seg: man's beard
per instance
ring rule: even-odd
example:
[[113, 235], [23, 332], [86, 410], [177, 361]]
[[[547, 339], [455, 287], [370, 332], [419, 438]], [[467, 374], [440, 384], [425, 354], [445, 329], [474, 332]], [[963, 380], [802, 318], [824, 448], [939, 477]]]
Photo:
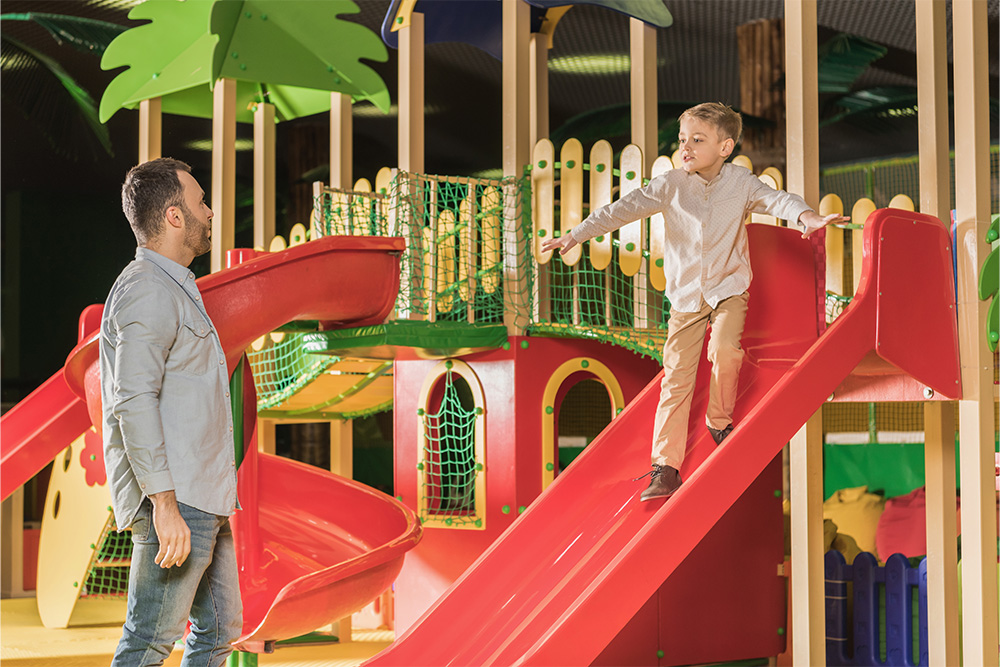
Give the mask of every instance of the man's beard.
[[197, 256], [207, 253], [211, 250], [211, 222], [209, 221], [204, 225], [197, 224], [199, 221], [187, 207], [182, 203], [180, 207], [185, 217], [185, 220], [196, 224], [188, 224], [185, 229], [184, 246]]

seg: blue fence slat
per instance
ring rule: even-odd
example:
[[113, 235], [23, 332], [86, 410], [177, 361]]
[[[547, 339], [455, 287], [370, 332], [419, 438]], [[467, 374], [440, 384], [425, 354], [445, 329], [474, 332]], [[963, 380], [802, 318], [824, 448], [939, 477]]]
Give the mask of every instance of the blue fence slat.
[[825, 580], [826, 636], [826, 654], [828, 667], [848, 666], [853, 664], [848, 654], [847, 584], [849, 577], [846, 561], [840, 552], [832, 550], [825, 554], [824, 563]]

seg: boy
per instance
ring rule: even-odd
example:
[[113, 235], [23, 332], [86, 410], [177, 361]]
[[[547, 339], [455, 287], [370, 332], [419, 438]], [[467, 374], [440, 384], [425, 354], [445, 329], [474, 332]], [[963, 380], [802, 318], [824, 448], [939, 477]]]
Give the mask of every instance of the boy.
[[579, 243], [602, 234], [607, 234], [631, 222], [662, 212], [665, 223], [665, 294], [671, 305], [671, 316], [663, 356], [665, 374], [654, 424], [651, 481], [640, 500], [670, 497], [681, 486], [680, 469], [685, 455], [689, 414], [698, 362], [708, 324], [711, 328], [707, 355], [712, 367], [706, 422], [713, 439], [719, 444], [731, 433], [739, 371], [744, 355], [741, 345], [751, 277], [745, 220], [749, 212], [759, 212], [797, 222], [805, 237], [829, 224], [845, 221], [849, 218], [835, 214], [823, 217], [814, 212], [801, 197], [769, 187], [744, 168], [726, 163], [742, 133], [742, 116], [727, 105], [706, 102], [686, 110], [681, 116], [679, 138], [682, 168], [669, 171], [613, 203], [593, 212], [567, 235], [544, 242], [542, 250], [567, 252]]

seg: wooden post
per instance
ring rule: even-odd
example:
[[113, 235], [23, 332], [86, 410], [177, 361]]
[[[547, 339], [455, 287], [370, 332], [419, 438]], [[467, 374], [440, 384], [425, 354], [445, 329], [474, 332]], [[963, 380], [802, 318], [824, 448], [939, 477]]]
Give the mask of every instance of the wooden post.
[[737, 27], [737, 38], [740, 63], [740, 108], [745, 113], [770, 120], [776, 124], [774, 128], [744, 129], [741, 153], [751, 158], [754, 163], [773, 166], [784, 172], [785, 166], [785, 86], [777, 85], [784, 75], [784, 29], [782, 19], [761, 19]]
[[[529, 71], [529, 48], [530, 14], [528, 5], [520, 0], [502, 0], [503, 41], [502, 48], [502, 98], [503, 176], [522, 179], [522, 171], [529, 159]], [[522, 263], [529, 261], [527, 240], [521, 230], [521, 217], [525, 204], [516, 182], [510, 182], [504, 185], [504, 284], [505, 322], [509, 335], [522, 335], [529, 319], [527, 296], [528, 286]]]
[[217, 81], [213, 93], [213, 118], [211, 207], [213, 211], [212, 231], [211, 271], [215, 272], [224, 269], [226, 252], [235, 246], [235, 189], [236, 83], [234, 79], [223, 78]]
[[789, 491], [791, 511], [790, 519], [791, 541], [790, 561], [792, 570], [791, 613], [794, 618], [793, 664], [815, 667], [825, 665], [825, 599], [823, 557], [823, 452], [822, 413], [821, 407], [793, 437], [789, 444], [790, 487]]
[[23, 586], [24, 572], [24, 561], [23, 557], [24, 549], [24, 486], [15, 490], [0, 506], [0, 527], [2, 527], [2, 554], [0, 554], [0, 565], [2, 565], [2, 584], [0, 584], [0, 594], [5, 598], [15, 598], [27, 596]]
[[952, 3], [955, 138], [956, 225], [959, 332], [963, 398], [959, 403], [960, 472], [962, 483], [962, 554], [963, 656], [965, 665], [998, 665], [997, 526], [995, 478], [992, 358], [986, 338], [987, 302], [978, 299], [978, 284], [983, 263], [991, 249], [985, 238], [990, 220], [989, 112], [988, 99], [988, 17], [986, 0], [964, 0]]
[[332, 91], [331, 96], [330, 125], [330, 176], [329, 183], [331, 188], [350, 189], [353, 183], [352, 165], [353, 161], [353, 135], [352, 101], [350, 95]]
[[[821, 667], [825, 664], [825, 628], [822, 535], [823, 522], [822, 515], [823, 484], [822, 469], [822, 422], [820, 410], [793, 439], [790, 445], [791, 489], [791, 558], [794, 577], [792, 592], [792, 610], [794, 621], [793, 661], [797, 664]], [[802, 195], [806, 201], [815, 206], [819, 201], [818, 136], [817, 9], [815, 0], [785, 0], [785, 37], [787, 138], [786, 142], [788, 190]]]
[[642, 165], [642, 177], [649, 177], [652, 163], [658, 155], [658, 101], [657, 97], [656, 36], [655, 28], [635, 18], [630, 18], [630, 80], [631, 102], [630, 108], [631, 128], [631, 142], [641, 149], [643, 158]]
[[274, 104], [260, 103], [254, 113], [254, 234], [253, 247], [266, 251], [275, 235], [275, 190], [276, 186], [275, 168], [276, 156], [275, 141], [276, 133]]
[[[924, 403], [927, 561], [928, 635], [929, 665], [958, 665], [959, 659], [955, 446], [955, 403], [938, 401]], [[946, 4], [935, 0], [917, 0], [915, 4], [917, 51], [920, 201], [920, 211], [935, 216], [947, 224], [950, 216], [947, 54]]]
[[330, 421], [330, 471], [345, 478], [353, 478], [353, 419], [342, 420], [338, 419]]
[[548, 49], [549, 37], [542, 33], [535, 33], [530, 36], [529, 65], [530, 84], [529, 89], [529, 146], [533, 147], [541, 138], [548, 138], [549, 132], [549, 96], [548, 73]]
[[276, 421], [272, 419], [266, 419], [258, 418], [257, 427], [257, 439], [259, 451], [264, 453], [273, 455], [276, 454]]
[[141, 101], [139, 107], [139, 151], [138, 160], [140, 164], [156, 158], [162, 157], [162, 110], [161, 98], [158, 97]]
[[414, 11], [410, 18], [410, 24], [399, 29], [399, 63], [398, 67], [399, 85], [398, 119], [399, 137], [399, 168], [410, 173], [424, 173], [424, 57], [425, 43], [423, 14]]

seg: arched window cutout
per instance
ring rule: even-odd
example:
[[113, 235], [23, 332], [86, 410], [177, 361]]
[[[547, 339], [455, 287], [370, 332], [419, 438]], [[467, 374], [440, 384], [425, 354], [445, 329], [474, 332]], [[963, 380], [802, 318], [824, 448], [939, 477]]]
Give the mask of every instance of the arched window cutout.
[[478, 378], [468, 365], [459, 361], [450, 360], [438, 364], [425, 380], [419, 400], [418, 418], [420, 422], [418, 429], [419, 514], [424, 526], [474, 529], [485, 529], [485, 422], [484, 395]]

